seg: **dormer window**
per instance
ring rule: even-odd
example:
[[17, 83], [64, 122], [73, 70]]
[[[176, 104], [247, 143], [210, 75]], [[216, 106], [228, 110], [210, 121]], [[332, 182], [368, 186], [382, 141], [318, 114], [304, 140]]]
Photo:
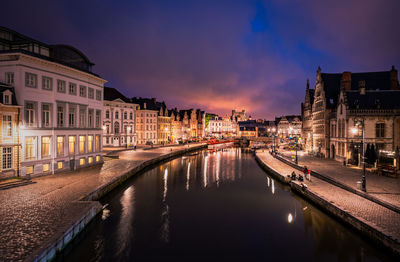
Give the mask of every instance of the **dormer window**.
[[11, 95], [5, 94], [4, 95], [3, 99], [4, 103], [5, 104], [11, 104]]

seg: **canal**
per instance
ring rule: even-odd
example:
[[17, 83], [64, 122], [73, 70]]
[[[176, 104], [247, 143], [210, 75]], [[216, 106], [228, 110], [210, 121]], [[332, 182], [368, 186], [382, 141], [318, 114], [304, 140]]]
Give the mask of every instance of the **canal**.
[[205, 150], [178, 158], [155, 167], [132, 179], [124, 186], [112, 193], [100, 202], [107, 207], [67, 249], [56, 260], [61, 261], [213, 261], [217, 260], [230, 261], [388, 261], [393, 260], [390, 254], [364, 239], [355, 232], [324, 213], [306, 201], [291, 192], [290, 188], [279, 183], [272, 178], [259, 167], [251, 154], [243, 153], [240, 149], [232, 148], [214, 152]]

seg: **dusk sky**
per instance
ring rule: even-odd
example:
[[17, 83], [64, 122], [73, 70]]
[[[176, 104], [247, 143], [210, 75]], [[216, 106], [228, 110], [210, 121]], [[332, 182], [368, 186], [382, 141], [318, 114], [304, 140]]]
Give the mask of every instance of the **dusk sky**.
[[228, 113], [233, 109], [245, 109], [252, 117], [269, 119], [284, 114], [300, 114], [300, 104], [304, 99], [304, 93], [307, 77], [314, 85], [317, 67], [321, 66], [323, 72], [364, 71], [388, 71], [393, 64], [398, 69], [400, 65], [400, 0], [316, 1], [312, 0], [240, 1], [208, 0], [192, 1], [188, 0], [176, 1], [169, 0], [153, 1], [14, 1], [4, 1], [0, 21], [0, 25], [4, 26], [48, 44], [69, 44], [81, 50], [95, 65], [93, 71], [110, 82], [105, 85], [116, 88], [129, 97], [155, 97], [166, 102], [168, 107], [189, 108], [201, 108], [209, 112], [223, 114]]

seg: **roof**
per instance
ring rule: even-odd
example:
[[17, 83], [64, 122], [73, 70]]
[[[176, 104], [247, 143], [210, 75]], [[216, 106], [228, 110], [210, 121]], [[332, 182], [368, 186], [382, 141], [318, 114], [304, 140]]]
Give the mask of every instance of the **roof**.
[[[367, 90], [390, 90], [390, 71], [383, 71], [381, 72], [352, 73], [351, 74], [351, 90], [359, 90], [358, 82], [362, 80], [366, 81], [365, 82], [365, 86]], [[335, 108], [337, 104], [338, 97], [340, 92], [341, 85], [342, 73], [321, 73], [321, 77], [323, 81], [327, 108]]]
[[241, 126], [239, 127], [240, 131], [256, 131], [256, 126]]
[[8, 90], [12, 93], [11, 105], [18, 105], [16, 98], [15, 91], [13, 87], [7, 84], [0, 82], [0, 91], [1, 95], [0, 96], [0, 103], [4, 104], [3, 98], [5, 97], [1, 94], [5, 91]]
[[0, 41], [6, 48], [5, 50], [1, 50], [0, 53], [21, 53], [53, 62], [61, 64], [89, 73], [98, 77], [98, 75], [92, 72], [92, 66], [94, 65], [83, 53], [73, 46], [61, 44], [55, 45], [50, 45], [39, 41], [24, 35], [8, 28], [0, 26]]
[[400, 109], [400, 90], [367, 90], [365, 94], [361, 94], [358, 90], [356, 91], [346, 91], [347, 103], [349, 109]]
[[109, 87], [104, 87], [104, 100], [111, 101], [113, 101], [117, 99], [121, 99], [123, 101], [127, 103], [131, 103], [131, 100], [119, 92], [117, 89]]

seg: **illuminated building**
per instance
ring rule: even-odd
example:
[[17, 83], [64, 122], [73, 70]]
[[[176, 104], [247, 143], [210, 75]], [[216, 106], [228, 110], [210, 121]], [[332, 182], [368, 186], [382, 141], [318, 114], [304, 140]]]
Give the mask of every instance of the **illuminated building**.
[[0, 26], [0, 80], [10, 84], [14, 87], [18, 104], [22, 106], [21, 115], [22, 122], [21, 137], [22, 150], [21, 157], [21, 176], [32, 174], [53, 173], [57, 171], [70, 170], [102, 162], [102, 146], [101, 142], [102, 130], [103, 86], [106, 81], [92, 72], [93, 63], [80, 51], [71, 46], [63, 45], [48, 45]]

